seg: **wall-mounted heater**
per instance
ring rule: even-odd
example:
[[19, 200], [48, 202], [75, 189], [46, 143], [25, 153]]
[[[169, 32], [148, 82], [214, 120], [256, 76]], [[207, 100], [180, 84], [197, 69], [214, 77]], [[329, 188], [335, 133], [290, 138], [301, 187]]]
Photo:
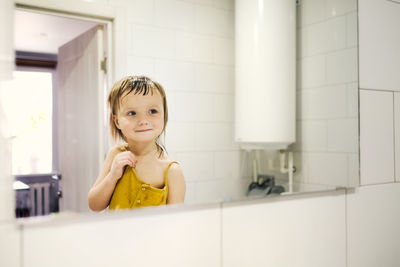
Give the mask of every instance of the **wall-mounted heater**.
[[243, 149], [287, 149], [288, 145], [295, 142], [296, 78], [296, 0], [235, 0], [235, 139]]

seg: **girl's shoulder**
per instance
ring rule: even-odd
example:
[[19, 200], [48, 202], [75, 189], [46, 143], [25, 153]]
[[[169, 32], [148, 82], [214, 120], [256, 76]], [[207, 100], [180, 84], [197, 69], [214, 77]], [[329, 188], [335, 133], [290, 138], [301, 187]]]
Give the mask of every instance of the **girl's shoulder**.
[[126, 151], [127, 151], [127, 145], [123, 145], [119, 144], [120, 145], [116, 145], [110, 148], [110, 149], [107, 156], [113, 158], [119, 153]]

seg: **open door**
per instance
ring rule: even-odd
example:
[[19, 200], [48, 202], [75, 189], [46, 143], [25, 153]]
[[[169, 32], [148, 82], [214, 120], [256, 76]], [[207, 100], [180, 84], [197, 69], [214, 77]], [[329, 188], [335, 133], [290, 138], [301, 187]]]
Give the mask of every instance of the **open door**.
[[103, 41], [103, 26], [96, 26], [78, 37], [59, 48], [57, 73], [58, 87], [58, 106], [57, 110], [58, 132], [58, 148], [59, 170], [62, 176], [61, 181], [62, 196], [60, 206], [61, 211], [83, 212], [89, 210], [87, 198], [88, 192], [96, 179], [102, 164], [104, 152], [104, 81], [105, 75], [101, 67], [104, 56]]

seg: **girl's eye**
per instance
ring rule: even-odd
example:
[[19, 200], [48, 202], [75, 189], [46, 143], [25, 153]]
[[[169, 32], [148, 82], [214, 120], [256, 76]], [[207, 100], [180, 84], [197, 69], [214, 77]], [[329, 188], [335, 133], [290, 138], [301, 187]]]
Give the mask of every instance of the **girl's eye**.
[[127, 115], [131, 116], [136, 115], [136, 112], [132, 111], [131, 111], [127, 113], [129, 114]]
[[150, 112], [150, 114], [155, 114], [159, 112], [155, 109], [151, 109]]

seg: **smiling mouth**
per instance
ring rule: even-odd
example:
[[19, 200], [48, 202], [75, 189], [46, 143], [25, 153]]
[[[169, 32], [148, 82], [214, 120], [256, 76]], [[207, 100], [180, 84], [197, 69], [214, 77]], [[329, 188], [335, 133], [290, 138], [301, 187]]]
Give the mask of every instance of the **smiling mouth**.
[[151, 129], [145, 129], [141, 130], [136, 130], [136, 132], [144, 132], [151, 131]]

